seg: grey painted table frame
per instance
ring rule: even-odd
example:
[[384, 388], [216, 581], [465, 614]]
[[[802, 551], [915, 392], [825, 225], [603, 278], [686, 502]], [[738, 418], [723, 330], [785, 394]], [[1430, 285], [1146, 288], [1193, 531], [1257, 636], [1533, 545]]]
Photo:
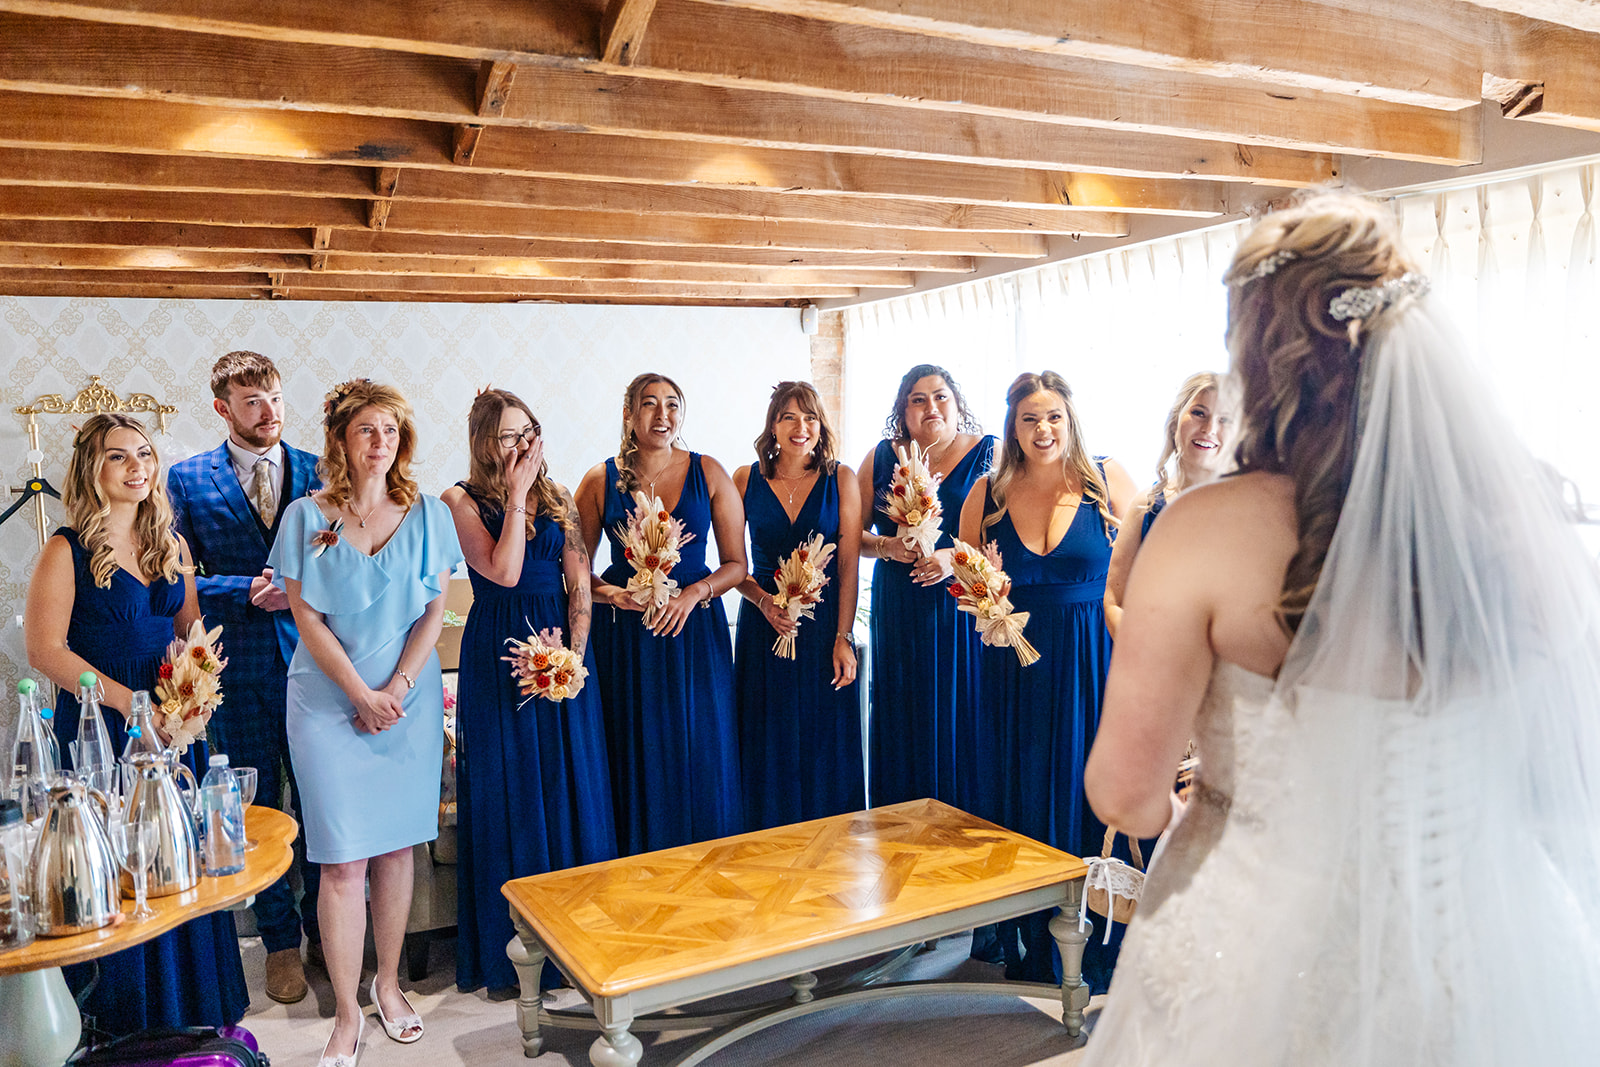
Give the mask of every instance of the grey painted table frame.
[[[1081, 975], [1084, 947], [1094, 925], [1078, 926], [1084, 881], [1083, 877], [875, 930], [858, 933], [614, 996], [601, 996], [577, 986], [594, 1011], [594, 1023], [582, 1022], [602, 1030], [589, 1051], [593, 1067], [635, 1067], [644, 1051], [632, 1029], [688, 1029], [734, 1025], [709, 1037], [674, 1063], [676, 1067], [690, 1067], [728, 1045], [781, 1022], [836, 1007], [899, 996], [958, 994], [1036, 996], [1055, 987], [1032, 983], [963, 983], [928, 981], [849, 988], [819, 997], [813, 995], [818, 970], [1047, 909], [1058, 909], [1048, 926], [1060, 950], [1064, 977], [1059, 990], [1063, 1024], [1070, 1037], [1081, 1033], [1090, 992]], [[506, 950], [520, 977], [517, 1015], [525, 1057], [536, 1057], [543, 1051], [542, 1025], [571, 1026], [576, 1022], [543, 1011], [540, 988], [541, 965], [551, 953], [514, 906], [510, 913], [517, 932]], [[774, 1007], [708, 1016], [674, 1014], [664, 1020], [640, 1018], [648, 1014], [784, 979], [794, 988], [794, 996]]]

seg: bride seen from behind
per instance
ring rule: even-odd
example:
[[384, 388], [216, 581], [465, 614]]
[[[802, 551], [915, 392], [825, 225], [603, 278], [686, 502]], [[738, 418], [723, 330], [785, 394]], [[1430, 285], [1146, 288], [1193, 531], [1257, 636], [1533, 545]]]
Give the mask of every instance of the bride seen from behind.
[[1238, 473], [1175, 500], [1133, 567], [1086, 788], [1096, 812], [1116, 827], [1147, 837], [1176, 820], [1171, 773], [1189, 736], [1199, 739], [1200, 780], [1147, 884], [1086, 1062], [1113, 1064], [1480, 1064], [1585, 1062], [1592, 1054], [1584, 1020], [1600, 991], [1600, 785], [1600, 582], [1528, 452], [1506, 432], [1489, 390], [1406, 256], [1387, 212], [1353, 196], [1325, 195], [1265, 218], [1241, 244], [1229, 273], [1229, 345], [1240, 387]]

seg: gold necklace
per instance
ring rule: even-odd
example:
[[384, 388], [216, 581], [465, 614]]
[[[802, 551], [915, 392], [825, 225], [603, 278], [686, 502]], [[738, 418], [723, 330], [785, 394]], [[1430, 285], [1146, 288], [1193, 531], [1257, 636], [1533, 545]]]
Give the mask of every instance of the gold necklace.
[[664, 476], [679, 460], [674, 454], [654, 476], [645, 476], [641, 470], [637, 475], [648, 484], [653, 498], [658, 496], [655, 488], [656, 480]]
[[775, 467], [774, 472], [774, 478], [779, 481], [785, 483], [795, 483], [795, 488], [790, 488], [785, 490], [787, 494], [789, 506], [792, 507], [794, 503], [794, 494], [799, 484], [811, 475], [812, 471], [806, 471], [799, 476], [794, 478], [778, 474]]

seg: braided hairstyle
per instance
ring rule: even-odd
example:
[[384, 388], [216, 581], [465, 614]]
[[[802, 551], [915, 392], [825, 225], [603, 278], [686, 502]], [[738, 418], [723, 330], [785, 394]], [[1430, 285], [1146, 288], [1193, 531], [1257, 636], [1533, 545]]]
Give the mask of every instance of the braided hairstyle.
[[637, 415], [641, 398], [646, 388], [657, 383], [664, 383], [672, 388], [678, 398], [681, 410], [686, 411], [686, 403], [682, 389], [671, 378], [659, 373], [644, 373], [635, 377], [625, 389], [623, 419], [617, 466], [618, 470], [617, 488], [626, 502], [638, 487], [638, 477], [633, 468], [633, 462], [638, 450], [634, 429], [634, 420]]

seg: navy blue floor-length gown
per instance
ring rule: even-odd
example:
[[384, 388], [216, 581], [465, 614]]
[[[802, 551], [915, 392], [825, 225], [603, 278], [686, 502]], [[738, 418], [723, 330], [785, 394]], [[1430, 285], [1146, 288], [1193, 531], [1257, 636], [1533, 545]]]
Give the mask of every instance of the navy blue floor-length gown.
[[[870, 619], [871, 709], [869, 721], [869, 801], [875, 806], [928, 797], [956, 804], [958, 767], [971, 762], [971, 753], [957, 735], [957, 707], [977, 702], [977, 659], [979, 642], [968, 617], [959, 613], [945, 583], [924, 587], [910, 580], [911, 564], [879, 559], [873, 566]], [[936, 548], [949, 548], [959, 527], [960, 511], [970, 488], [991, 466], [996, 438], [984, 435], [938, 486], [942, 531]], [[891, 440], [880, 441], [873, 457], [873, 499], [863, 504], [872, 508], [874, 532], [893, 537], [897, 529], [882, 510], [897, 461]]]
[[[82, 1005], [83, 1014], [101, 1030], [116, 1036], [154, 1027], [236, 1024], [250, 1006], [232, 911], [221, 911], [199, 917], [142, 944], [63, 969], [70, 989], [78, 996], [92, 982], [98, 965], [99, 980]], [[159, 667], [174, 636], [174, 618], [183, 607], [184, 585], [157, 577], [148, 587], [120, 566], [112, 575], [110, 588], [98, 588], [89, 567], [90, 556], [73, 529], [64, 526], [54, 533], [69, 542], [74, 565], [75, 597], [67, 637], [69, 647], [105, 678], [133, 689], [155, 690]], [[80, 710], [75, 694], [62, 689], [57, 698], [55, 727], [63, 758], [70, 761], [69, 745], [79, 734]], [[102, 714], [115, 756], [126, 744], [126, 720], [119, 710], [102, 707]], [[193, 743], [181, 761], [199, 776], [205, 773], [209, 752], [203, 739]], [[229, 680], [225, 670], [220, 679], [225, 697]], [[225, 630], [220, 639], [224, 656], [228, 637]]]
[[[713, 598], [708, 606], [691, 612], [679, 636], [657, 636], [644, 626], [642, 612], [597, 605], [594, 623], [594, 647], [607, 736], [619, 854], [631, 855], [739, 833], [744, 830], [730, 634], [721, 598]], [[671, 576], [683, 590], [712, 573], [706, 562], [711, 522], [711, 499], [699, 454], [691, 453], [683, 488], [673, 512], [691, 535]], [[633, 502], [618, 491], [616, 460], [607, 460], [603, 523], [613, 559], [601, 578], [622, 587], [632, 574], [615, 531], [625, 523]]]
[[[539, 697], [524, 701], [506, 661], [506, 638], [525, 640], [533, 632], [559, 626], [568, 640], [568, 603], [561, 566], [567, 537], [555, 519], [543, 514], [536, 517], [534, 538], [528, 542], [518, 583], [507, 588], [468, 568], [474, 596], [462, 635], [456, 709], [458, 825], [456, 979], [460, 991], [515, 986], [518, 978], [505, 950], [514, 932], [501, 886], [509, 880], [614, 858], [616, 844], [603, 722], [592, 647], [584, 656], [591, 677], [575, 697], [557, 704]], [[488, 534], [498, 542], [505, 513], [497, 506], [478, 499], [464, 483], [458, 483], [474, 500]]]
[[[976, 750], [972, 773], [963, 779], [962, 798], [972, 813], [1075, 855], [1100, 855], [1105, 827], [1091, 812], [1083, 788], [1083, 771], [1098, 725], [1112, 646], [1106, 627], [1103, 600], [1111, 550], [1104, 521], [1093, 501], [1083, 498], [1067, 531], [1047, 555], [1037, 555], [1022, 544], [1007, 513], [988, 529], [987, 539], [996, 543], [1012, 585], [1009, 596], [1016, 611], [1029, 613], [1024, 635], [1041, 657], [1024, 668], [1011, 648], [983, 646], [980, 669], [985, 699], [970, 728]], [[1054, 942], [1047, 929], [1049, 911], [999, 925], [1009, 976], [1034, 981], [1055, 982]], [[1118, 927], [1109, 946], [1101, 945], [1104, 919], [1095, 918], [1098, 929], [1085, 950], [1084, 975], [1095, 993], [1106, 991], [1123, 927]], [[995, 507], [986, 495], [985, 515]]]
[[[837, 632], [850, 629], [851, 620], [839, 620], [838, 552], [826, 568], [831, 580], [822, 589], [822, 600], [812, 608], [815, 618], [800, 620], [794, 659], [779, 658], [771, 649], [778, 636], [757, 606], [741, 601], [735, 651], [741, 755], [749, 829], [754, 830], [859, 810], [865, 805], [865, 790], [858, 683], [834, 689], [832, 655]], [[837, 475], [822, 471], [792, 522], [757, 464], [752, 464], [744, 496], [752, 576], [768, 593], [775, 591], [774, 571], [800, 544], [819, 532], [827, 543], [838, 545], [840, 528]]]

